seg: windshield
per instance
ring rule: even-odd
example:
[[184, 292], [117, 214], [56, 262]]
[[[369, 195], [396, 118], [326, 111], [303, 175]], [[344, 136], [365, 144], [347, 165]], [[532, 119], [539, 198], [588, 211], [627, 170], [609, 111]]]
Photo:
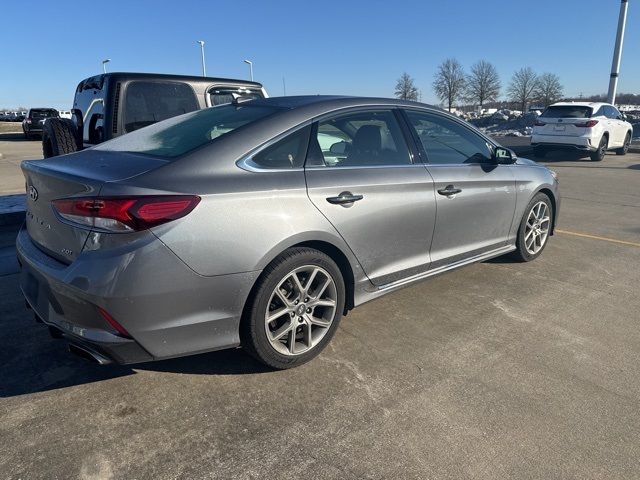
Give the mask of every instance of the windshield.
[[234, 130], [273, 114], [281, 109], [275, 107], [226, 104], [221, 106], [208, 108], [169, 119], [116, 138], [94, 147], [97, 150], [134, 152], [172, 158], [177, 157], [215, 140]]
[[589, 118], [592, 113], [592, 108], [585, 106], [578, 106], [565, 105], [561, 106], [551, 106], [546, 109], [541, 116], [547, 118]]

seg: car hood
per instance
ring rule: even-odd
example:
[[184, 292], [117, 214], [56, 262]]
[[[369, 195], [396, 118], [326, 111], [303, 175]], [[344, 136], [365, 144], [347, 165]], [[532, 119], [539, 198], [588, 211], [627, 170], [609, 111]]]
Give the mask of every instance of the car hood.
[[538, 166], [543, 166], [538, 163], [532, 160], [526, 158], [518, 157], [515, 163], [519, 165]]

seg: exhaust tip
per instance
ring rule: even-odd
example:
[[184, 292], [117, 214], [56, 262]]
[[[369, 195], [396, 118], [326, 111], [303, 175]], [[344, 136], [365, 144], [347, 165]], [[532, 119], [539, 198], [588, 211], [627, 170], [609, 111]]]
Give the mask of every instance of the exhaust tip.
[[68, 346], [69, 352], [73, 354], [86, 360], [102, 365], [110, 364], [111, 360], [93, 351], [82, 346], [76, 344], [70, 343]]

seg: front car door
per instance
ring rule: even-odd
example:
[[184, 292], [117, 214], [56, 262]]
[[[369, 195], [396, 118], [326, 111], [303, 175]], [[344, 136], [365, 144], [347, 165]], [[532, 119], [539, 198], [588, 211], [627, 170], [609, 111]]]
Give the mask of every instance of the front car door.
[[609, 147], [619, 147], [623, 145], [627, 131], [620, 113], [614, 106], [606, 106], [606, 115], [609, 119], [610, 130], [610, 140]]
[[436, 195], [437, 215], [431, 250], [432, 269], [438, 268], [507, 247], [508, 235], [513, 221], [516, 202], [515, 176], [510, 165], [498, 165], [492, 159], [492, 146], [487, 140], [463, 123], [439, 113], [406, 109], [406, 117], [421, 149], [420, 155], [427, 161], [427, 168], [433, 178]]
[[410, 152], [405, 134], [398, 119], [398, 112], [391, 109], [364, 109], [336, 115], [321, 119], [314, 126], [305, 169], [308, 193], [312, 202], [333, 225], [349, 246], [373, 284], [382, 285], [429, 270], [430, 263], [429, 250], [435, 219], [435, 203], [433, 183], [426, 169]]

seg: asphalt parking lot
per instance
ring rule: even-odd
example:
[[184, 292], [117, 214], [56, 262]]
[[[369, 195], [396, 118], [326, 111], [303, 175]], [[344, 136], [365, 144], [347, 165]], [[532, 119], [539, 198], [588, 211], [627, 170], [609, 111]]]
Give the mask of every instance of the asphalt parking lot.
[[[18, 288], [12, 246], [15, 228], [2, 227], [0, 237], [0, 353], [0, 476], [6, 478], [203, 478], [238, 479], [537, 478], [640, 478], [640, 375], [640, 154], [609, 155], [600, 164], [558, 153], [544, 161], [559, 174], [563, 199], [559, 230], [540, 259], [525, 265], [501, 258], [461, 269], [400, 291], [360, 307], [346, 316], [328, 349], [310, 364], [285, 372], [268, 371], [238, 349], [130, 367], [94, 365], [71, 355], [26, 310]], [[28, 154], [39, 142], [15, 142], [11, 150], [0, 140], [3, 163]]]

